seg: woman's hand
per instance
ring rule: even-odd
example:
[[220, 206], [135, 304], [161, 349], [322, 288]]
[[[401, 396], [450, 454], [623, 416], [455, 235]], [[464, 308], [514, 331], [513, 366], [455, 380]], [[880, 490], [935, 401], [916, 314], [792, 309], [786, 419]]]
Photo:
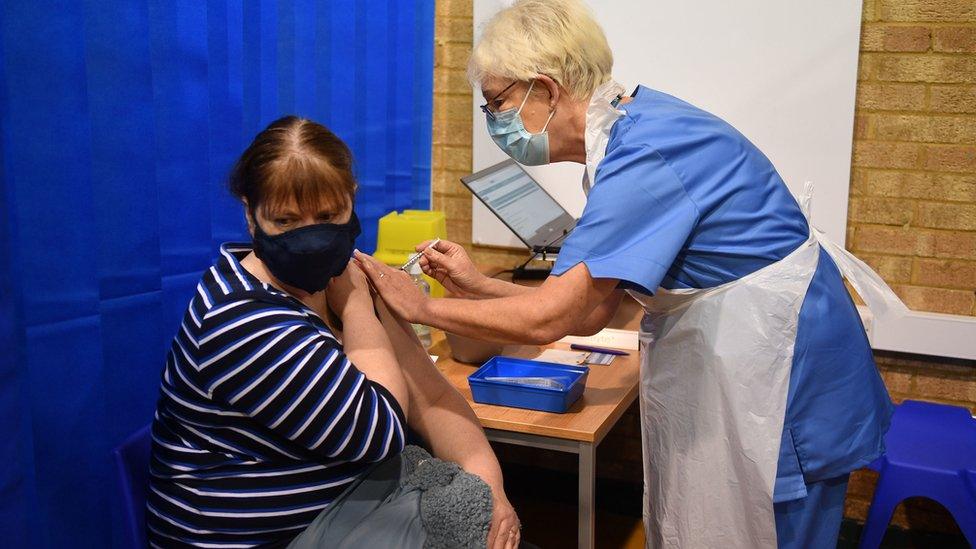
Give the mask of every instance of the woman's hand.
[[403, 271], [391, 267], [368, 255], [357, 250], [354, 255], [355, 261], [368, 278], [373, 287], [387, 305], [397, 316], [411, 323], [422, 323], [425, 319], [425, 310], [428, 297], [415, 284], [410, 275]]
[[419, 262], [424, 273], [440, 282], [447, 290], [459, 297], [474, 298], [482, 297], [482, 288], [488, 278], [478, 271], [462, 246], [453, 242], [442, 240], [428, 249], [429, 241], [425, 241], [416, 247], [417, 251], [425, 251]]
[[365, 275], [355, 261], [351, 260], [342, 274], [333, 278], [326, 289], [326, 296], [329, 306], [341, 319], [351, 303], [354, 307], [364, 305], [372, 308], [372, 303], [369, 288], [369, 283]]
[[521, 524], [513, 508], [504, 496], [494, 498], [492, 517], [488, 535], [487, 547], [491, 549], [514, 549], [519, 546], [521, 533]]

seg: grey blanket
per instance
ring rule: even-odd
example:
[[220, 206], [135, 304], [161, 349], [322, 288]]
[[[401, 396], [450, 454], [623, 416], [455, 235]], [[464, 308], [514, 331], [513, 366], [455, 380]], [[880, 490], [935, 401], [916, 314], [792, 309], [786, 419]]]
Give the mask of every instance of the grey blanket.
[[424, 449], [409, 445], [401, 454], [376, 466], [352, 485], [315, 519], [311, 525], [289, 545], [289, 549], [336, 548], [374, 548], [393, 547], [411, 549], [481, 548], [486, 546], [492, 511], [491, 488], [478, 477], [465, 472], [456, 464], [431, 457]]

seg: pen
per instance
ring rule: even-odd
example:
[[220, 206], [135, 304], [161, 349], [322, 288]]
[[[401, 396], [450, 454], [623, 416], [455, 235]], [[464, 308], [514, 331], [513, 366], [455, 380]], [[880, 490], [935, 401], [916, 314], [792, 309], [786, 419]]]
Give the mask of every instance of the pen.
[[399, 269], [405, 271], [413, 266], [423, 255], [423, 252], [437, 244], [440, 240], [440, 238], [437, 238], [432, 241], [422, 250], [410, 256], [406, 263]]
[[623, 356], [629, 356], [628, 352], [618, 350], [599, 347], [579, 344], [573, 343], [570, 347], [574, 350], [587, 351], [600, 353], [604, 353], [612, 355]]

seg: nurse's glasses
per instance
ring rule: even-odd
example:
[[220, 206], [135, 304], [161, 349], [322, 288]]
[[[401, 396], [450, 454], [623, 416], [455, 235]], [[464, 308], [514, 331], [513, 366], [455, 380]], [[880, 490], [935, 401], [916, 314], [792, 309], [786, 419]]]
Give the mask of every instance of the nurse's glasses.
[[486, 103], [480, 106], [480, 108], [486, 115], [488, 117], [493, 120], [495, 119], [495, 115], [489, 106], [497, 100], [501, 96], [516, 84], [519, 81], [515, 80], [492, 98]]

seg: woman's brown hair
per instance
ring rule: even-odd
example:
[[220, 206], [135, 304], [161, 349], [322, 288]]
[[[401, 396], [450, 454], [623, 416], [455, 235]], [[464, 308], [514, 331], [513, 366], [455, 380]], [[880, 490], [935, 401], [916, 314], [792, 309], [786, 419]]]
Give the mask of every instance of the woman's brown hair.
[[312, 121], [291, 115], [276, 120], [258, 134], [234, 166], [229, 179], [230, 193], [247, 203], [252, 215], [259, 206], [266, 217], [293, 201], [302, 212], [314, 212], [323, 206], [338, 212], [352, 205], [357, 186], [352, 170], [352, 156], [346, 144], [326, 127]]

